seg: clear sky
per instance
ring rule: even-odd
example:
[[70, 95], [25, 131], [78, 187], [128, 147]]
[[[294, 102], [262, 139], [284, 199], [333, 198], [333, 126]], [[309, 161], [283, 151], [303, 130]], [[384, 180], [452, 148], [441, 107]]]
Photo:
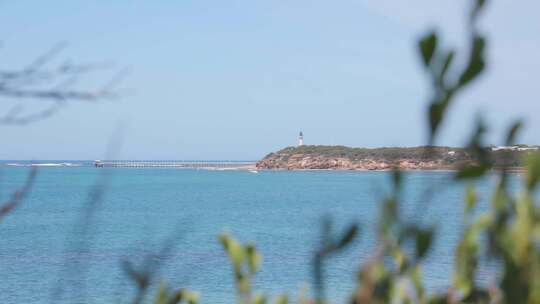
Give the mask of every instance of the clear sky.
[[[469, 1], [396, 0], [349, 0], [321, 1], [317, 0], [141, 1], [131, 0], [73, 1], [0, 0], [0, 68], [5, 69], [20, 67], [62, 40], [70, 44], [59, 58], [76, 62], [114, 62], [118, 68], [130, 66], [130, 73], [121, 85], [122, 98], [93, 104], [73, 103], [54, 117], [25, 126], [1, 126], [0, 159], [99, 159], [104, 157], [108, 141], [117, 128], [121, 128], [122, 144], [115, 157], [133, 159], [259, 159], [269, 152], [296, 143], [298, 131], [303, 130], [306, 144], [336, 144], [364, 147], [422, 145], [425, 140], [425, 108], [428, 91], [427, 81], [415, 49], [415, 40], [428, 29], [436, 27], [444, 34], [444, 44], [463, 46], [463, 22]], [[490, 39], [488, 72], [460, 97], [443, 131], [440, 144], [461, 145], [470, 131], [472, 118], [480, 112], [491, 124], [490, 141], [499, 144], [504, 130], [514, 118], [523, 117], [527, 123], [519, 142], [540, 145], [540, 17], [540, 2], [536, 0], [498, 0], [490, 4], [480, 26]], [[111, 76], [107, 70], [93, 73], [87, 83], [90, 88]], [[6, 109], [12, 100], [2, 99], [2, 109]]]

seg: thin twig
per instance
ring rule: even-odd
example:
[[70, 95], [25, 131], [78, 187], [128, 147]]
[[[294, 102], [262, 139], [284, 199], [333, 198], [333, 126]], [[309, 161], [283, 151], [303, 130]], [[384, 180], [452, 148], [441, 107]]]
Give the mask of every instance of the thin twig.
[[23, 200], [27, 195], [32, 187], [37, 173], [37, 169], [35, 167], [31, 169], [30, 173], [27, 178], [24, 185], [18, 190], [12, 193], [11, 197], [7, 202], [3, 203], [0, 207], [0, 220], [9, 213], [13, 211], [17, 207], [20, 205]]

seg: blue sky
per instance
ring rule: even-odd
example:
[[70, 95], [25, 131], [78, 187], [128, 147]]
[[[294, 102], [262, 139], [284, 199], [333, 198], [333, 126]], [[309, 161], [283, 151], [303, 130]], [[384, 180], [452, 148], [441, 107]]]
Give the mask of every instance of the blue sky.
[[[428, 93], [427, 80], [416, 55], [415, 40], [428, 29], [437, 28], [444, 36], [444, 44], [463, 48], [464, 21], [468, 1], [312, 0], [234, 1], [126, 1], [54, 1], [0, 0], [0, 39], [2, 43], [0, 67], [4, 69], [20, 67], [62, 40], [69, 45], [59, 58], [75, 62], [113, 62], [118, 69], [128, 66], [131, 71], [120, 87], [121, 98], [93, 104], [75, 102], [53, 117], [27, 126], [1, 126], [3, 136], [0, 159], [103, 159], [109, 139], [116, 130], [121, 129], [122, 145], [113, 157], [139, 159], [259, 159], [269, 152], [296, 143], [297, 132], [302, 130], [307, 144], [336, 144], [364, 147], [422, 145], [425, 140], [425, 109]], [[440, 144], [461, 146], [472, 128], [470, 123], [479, 112], [490, 122], [490, 143], [499, 144], [505, 129], [514, 118], [525, 118], [526, 128], [519, 140], [524, 143], [540, 144], [540, 95], [538, 91], [540, 64], [540, 2], [534, 0], [512, 1], [492, 2], [482, 19], [481, 27], [490, 39], [488, 74], [482, 77], [459, 98], [441, 134]], [[92, 88], [110, 77], [111, 71], [97, 71], [80, 84]], [[14, 102], [2, 98], [3, 110]], [[38, 101], [28, 101], [28, 105], [40, 106]]]

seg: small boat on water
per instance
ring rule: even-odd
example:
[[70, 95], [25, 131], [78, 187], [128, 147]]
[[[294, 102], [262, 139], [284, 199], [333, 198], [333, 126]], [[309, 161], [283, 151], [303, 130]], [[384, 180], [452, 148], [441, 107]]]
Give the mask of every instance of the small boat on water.
[[256, 170], [249, 170], [250, 173], [258, 174], [259, 172]]

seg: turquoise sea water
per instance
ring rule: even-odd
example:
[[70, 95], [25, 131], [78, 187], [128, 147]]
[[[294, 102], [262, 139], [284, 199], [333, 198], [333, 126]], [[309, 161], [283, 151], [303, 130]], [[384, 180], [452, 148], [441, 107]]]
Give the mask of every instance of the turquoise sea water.
[[[168, 281], [172, 288], [186, 287], [200, 292], [202, 303], [232, 303], [235, 295], [231, 267], [216, 237], [223, 231], [230, 231], [242, 241], [254, 241], [264, 256], [262, 271], [257, 275], [254, 289], [273, 296], [286, 292], [294, 296], [311, 281], [311, 257], [318, 239], [321, 218], [326, 215], [334, 218], [337, 230], [354, 221], [361, 223], [362, 233], [351, 248], [329, 260], [327, 270], [327, 290], [332, 299], [344, 300], [354, 286], [356, 273], [361, 262], [366, 261], [374, 244], [374, 232], [381, 200], [388, 189], [390, 174], [386, 172], [295, 172], [289, 171], [252, 173], [248, 172], [165, 169], [96, 169], [85, 163], [80, 167], [40, 167], [34, 188], [22, 205], [0, 221], [0, 303], [129, 303], [134, 294], [133, 284], [122, 270], [121, 261], [128, 260], [138, 263], [148, 259], [163, 264], [156, 276]], [[441, 172], [416, 172], [405, 174], [405, 201], [402, 206], [406, 219], [429, 225], [436, 224], [439, 237], [424, 266], [425, 282], [432, 291], [447, 286], [453, 260], [453, 250], [462, 228], [461, 223], [463, 188], [449, 183], [452, 174]], [[29, 168], [2, 166], [0, 170], [0, 196], [4, 202], [9, 193], [23, 184]], [[103, 201], [89, 206], [89, 197], [100, 183], [105, 183]], [[493, 176], [477, 184], [484, 201]], [[491, 272], [486, 266], [479, 279], [486, 281]], [[433, 189], [434, 197], [425, 196], [426, 189]], [[513, 189], [517, 190], [515, 174]], [[479, 208], [486, 208], [485, 200]]]

